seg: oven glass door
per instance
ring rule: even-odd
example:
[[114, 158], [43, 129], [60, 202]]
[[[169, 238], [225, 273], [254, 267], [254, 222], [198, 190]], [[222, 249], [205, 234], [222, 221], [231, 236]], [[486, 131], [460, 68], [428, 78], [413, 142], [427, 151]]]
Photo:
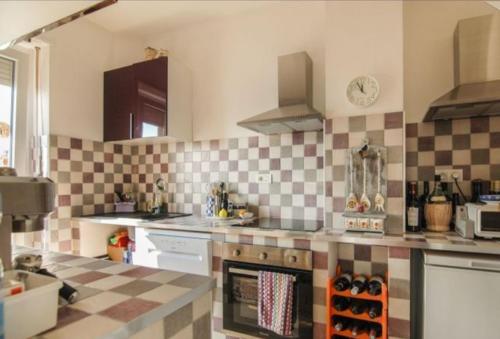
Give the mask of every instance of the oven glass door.
[[[297, 270], [229, 261], [224, 261], [223, 308], [223, 323], [224, 329], [256, 336], [268, 338], [301, 338], [312, 337], [312, 272], [308, 271]], [[258, 326], [258, 274], [259, 270], [263, 270], [291, 274], [295, 276], [292, 324], [292, 337], [284, 337]]]
[[256, 277], [246, 275], [244, 270], [232, 269], [230, 275], [231, 273], [232, 284], [231, 289], [229, 292], [232, 298], [233, 315], [232, 320], [238, 324], [254, 324], [258, 322], [258, 281]]

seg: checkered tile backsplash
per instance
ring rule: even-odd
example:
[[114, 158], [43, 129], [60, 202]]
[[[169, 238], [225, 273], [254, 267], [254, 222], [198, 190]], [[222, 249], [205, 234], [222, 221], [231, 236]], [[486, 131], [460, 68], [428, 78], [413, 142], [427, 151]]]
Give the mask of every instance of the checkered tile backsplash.
[[368, 276], [377, 275], [385, 276], [388, 270], [388, 251], [387, 247], [383, 246], [357, 245], [340, 243], [338, 249], [338, 262], [343, 272], [353, 272], [357, 274], [363, 274]]
[[[144, 192], [142, 199], [151, 199], [153, 190], [153, 183], [160, 173], [168, 183], [168, 194], [169, 210], [174, 211], [191, 213], [202, 216], [206, 199], [207, 184], [220, 181], [229, 183], [230, 191], [239, 194], [248, 201], [251, 210], [262, 217], [290, 218], [312, 220], [323, 219], [323, 132], [300, 133], [216, 140], [188, 143], [176, 143], [132, 146], [132, 180], [135, 191]], [[262, 172], [271, 173], [273, 183], [257, 183], [257, 175]]]
[[[247, 199], [251, 210], [262, 217], [291, 218], [307, 220], [325, 220], [326, 227], [343, 228], [345, 150], [358, 145], [366, 135], [372, 144], [385, 145], [388, 149], [388, 186], [387, 209], [389, 216], [390, 233], [402, 233], [403, 195], [403, 116], [401, 112], [347, 117], [338, 117], [325, 121], [325, 132], [311, 132], [214, 140], [188, 143], [183, 142], [163, 144], [117, 145], [54, 135], [50, 136], [50, 177], [58, 184], [56, 210], [50, 221], [50, 250], [65, 252], [79, 252], [79, 231], [71, 225], [71, 217], [113, 211], [114, 191], [128, 191], [137, 192], [137, 199], [142, 202], [152, 199], [154, 181], [161, 176], [168, 184], [168, 192], [166, 196], [170, 210], [202, 215], [206, 198], [207, 183], [221, 181], [228, 182], [232, 191]], [[257, 183], [257, 174], [268, 171], [272, 176], [272, 184]]]
[[57, 210], [52, 216], [59, 219], [65, 219], [77, 216], [108, 212], [113, 210], [114, 198], [114, 191], [128, 191], [131, 187], [131, 164], [130, 147], [59, 136], [50, 136], [50, 176], [57, 184]]
[[386, 232], [394, 234], [403, 234], [403, 213], [404, 209], [403, 192], [403, 142], [404, 138], [403, 127], [403, 112], [398, 112], [391, 113], [363, 115], [347, 117], [335, 117], [325, 122], [325, 224], [330, 227], [341, 229], [345, 228], [343, 215], [345, 204], [345, 174], [346, 150], [351, 147], [359, 147], [366, 136], [369, 140], [370, 144], [387, 146], [388, 168], [387, 172], [388, 184], [386, 202], [386, 210], [388, 217], [385, 228]]
[[50, 161], [50, 178], [57, 183], [56, 208], [49, 221], [49, 236], [50, 250], [62, 252], [79, 252], [79, 230], [72, 225], [70, 217], [108, 212], [114, 211], [114, 191], [129, 191], [132, 186], [130, 146], [124, 146], [60, 136], [51, 135], [49, 153]]
[[[313, 220], [323, 220], [323, 132], [308, 132], [302, 133], [215, 140], [189, 143], [150, 144], [130, 146], [98, 142], [54, 135], [50, 137], [50, 176], [57, 184], [56, 210], [50, 217], [50, 250], [64, 252], [79, 251], [79, 231], [71, 225], [71, 217], [114, 211], [114, 191], [128, 191], [137, 192], [137, 199], [142, 202], [152, 199], [154, 181], [161, 176], [168, 184], [167, 200], [170, 210], [201, 215], [206, 198], [206, 187], [209, 182], [224, 181], [229, 183], [231, 191], [240, 194], [247, 199], [251, 210], [263, 217], [291, 218]], [[260, 172], [269, 172], [272, 176], [272, 184], [258, 184], [256, 178]]]
[[500, 180], [500, 117], [485, 117], [479, 118], [406, 124], [406, 177], [408, 181], [433, 181], [435, 172], [444, 169], [454, 168], [463, 170], [463, 182], [459, 184], [466, 195], [470, 197], [471, 189], [471, 180], [475, 179], [492, 180]]

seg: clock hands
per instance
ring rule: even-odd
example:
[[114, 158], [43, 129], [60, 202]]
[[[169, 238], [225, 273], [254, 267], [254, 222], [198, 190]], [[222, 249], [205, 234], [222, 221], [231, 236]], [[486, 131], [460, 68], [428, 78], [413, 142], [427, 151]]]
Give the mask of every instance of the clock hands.
[[358, 81], [357, 80], [356, 84], [361, 93], [366, 94], [364, 91], [364, 87], [363, 84]]
[[378, 83], [376, 79], [370, 76], [359, 76], [351, 80], [346, 88], [346, 92], [347, 98], [353, 105], [366, 107], [374, 103], [377, 99], [379, 95], [380, 88]]

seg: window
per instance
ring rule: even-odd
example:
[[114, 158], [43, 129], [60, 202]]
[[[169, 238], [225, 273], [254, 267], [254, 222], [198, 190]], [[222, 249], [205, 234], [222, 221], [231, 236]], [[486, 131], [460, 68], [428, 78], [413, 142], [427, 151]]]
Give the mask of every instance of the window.
[[15, 61], [0, 56], [0, 166], [8, 166], [13, 167], [13, 156], [12, 152], [13, 148], [13, 141], [14, 101], [14, 91]]
[[159, 127], [155, 125], [144, 122], [142, 124], [142, 137], [155, 137], [160, 135], [159, 132]]

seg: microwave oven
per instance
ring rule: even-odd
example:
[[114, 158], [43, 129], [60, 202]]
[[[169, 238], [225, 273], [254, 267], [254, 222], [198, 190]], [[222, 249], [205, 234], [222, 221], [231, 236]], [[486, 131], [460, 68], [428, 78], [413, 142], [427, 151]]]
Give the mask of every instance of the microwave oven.
[[486, 204], [466, 203], [467, 213], [468, 219], [472, 221], [474, 225], [474, 232], [475, 236], [488, 239], [493, 238], [500, 238], [500, 204]]

